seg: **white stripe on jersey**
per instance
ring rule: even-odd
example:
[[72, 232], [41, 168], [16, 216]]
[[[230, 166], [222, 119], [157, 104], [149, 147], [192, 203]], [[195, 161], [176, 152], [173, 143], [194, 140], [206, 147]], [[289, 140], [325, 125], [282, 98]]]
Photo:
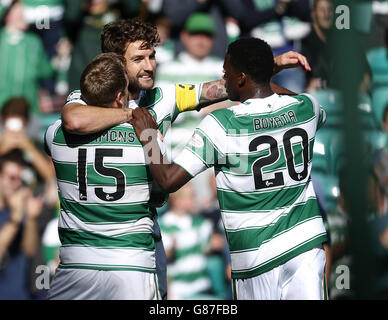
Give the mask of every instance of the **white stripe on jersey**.
[[77, 231], [83, 231], [90, 232], [103, 235], [109, 237], [121, 236], [125, 234], [134, 233], [149, 233], [153, 231], [153, 222], [150, 218], [146, 217], [135, 221], [131, 221], [120, 223], [109, 223], [105, 222], [101, 223], [96, 223], [84, 222], [79, 219], [74, 215], [67, 211], [61, 210], [61, 213], [58, 224], [58, 227], [61, 228], [71, 229]]
[[[98, 188], [98, 186], [87, 186], [87, 200], [85, 204], [114, 204], [129, 204], [134, 203], [145, 202], [149, 200], [149, 196], [151, 189], [152, 183], [146, 184], [126, 185], [124, 195], [119, 199], [115, 201], [111, 201], [109, 193], [113, 193], [117, 191], [117, 186], [102, 186], [103, 190], [106, 194], [106, 200], [102, 200], [98, 198], [95, 192], [95, 188]], [[58, 181], [58, 186], [62, 197], [67, 200], [70, 200], [82, 203], [79, 193], [78, 186], [76, 188], [73, 184], [61, 181]]]
[[141, 250], [129, 248], [112, 248], [104, 247], [70, 246], [61, 246], [60, 249], [61, 264], [65, 265], [70, 265], [99, 266], [126, 267], [143, 268], [151, 270], [155, 268], [155, 257], [154, 250], [149, 251], [142, 249]]

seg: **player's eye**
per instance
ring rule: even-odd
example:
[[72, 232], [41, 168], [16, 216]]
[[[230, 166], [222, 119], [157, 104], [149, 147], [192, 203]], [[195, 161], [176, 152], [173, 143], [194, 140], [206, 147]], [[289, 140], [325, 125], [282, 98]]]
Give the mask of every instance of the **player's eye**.
[[133, 61], [138, 63], [139, 62], [143, 60], [143, 57], [135, 57], [133, 60]]

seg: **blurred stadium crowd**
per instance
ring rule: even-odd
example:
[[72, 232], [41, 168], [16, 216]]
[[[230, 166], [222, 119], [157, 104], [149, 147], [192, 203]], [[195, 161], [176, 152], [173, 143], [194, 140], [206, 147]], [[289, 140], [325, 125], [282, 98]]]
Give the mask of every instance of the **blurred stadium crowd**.
[[[344, 183], [341, 173], [344, 157], [342, 133], [342, 99], [332, 75], [336, 65], [331, 44], [336, 18], [335, 5], [328, 0], [59, 0], [0, 0], [0, 111], [1, 115], [0, 148], [0, 299], [45, 299], [47, 287], [41, 286], [41, 270], [47, 270], [52, 276], [58, 263], [58, 248], [60, 244], [57, 232], [57, 218], [59, 214], [55, 173], [51, 161], [44, 152], [43, 135], [47, 127], [60, 117], [60, 112], [70, 91], [79, 88], [79, 79], [84, 68], [100, 51], [100, 35], [103, 25], [114, 20], [139, 16], [156, 24], [162, 42], [156, 49], [157, 68], [156, 85], [163, 83], [197, 83], [221, 78], [224, 54], [229, 43], [241, 36], [252, 36], [264, 39], [272, 46], [275, 56], [292, 49], [307, 56], [313, 71], [306, 73], [300, 69], [287, 69], [275, 76], [272, 81], [294, 92], [307, 92], [316, 96], [328, 115], [326, 124], [316, 135], [312, 174], [330, 237], [327, 247], [329, 290], [331, 299], [351, 299], [351, 285], [348, 289], [346, 280], [339, 281], [341, 266], [351, 269], [348, 228], [350, 217], [342, 190]], [[159, 210], [161, 228], [168, 261], [169, 299], [231, 299], [229, 257], [217, 200], [215, 182], [209, 172], [205, 172], [192, 182], [170, 196], [168, 204]], [[360, 2], [358, 10], [364, 14], [363, 23], [357, 25], [360, 43], [360, 69], [358, 105], [353, 107], [362, 115], [366, 153], [372, 155], [369, 186], [371, 223], [375, 223], [376, 250], [383, 261], [387, 261], [388, 247], [388, 179], [388, 138], [388, 0]], [[180, 115], [165, 139], [172, 149], [172, 157], [185, 145], [193, 130], [205, 114], [194, 112]], [[381, 277], [378, 284], [383, 289], [388, 287], [388, 264], [382, 263]], [[48, 269], [36, 269], [45, 265]]]

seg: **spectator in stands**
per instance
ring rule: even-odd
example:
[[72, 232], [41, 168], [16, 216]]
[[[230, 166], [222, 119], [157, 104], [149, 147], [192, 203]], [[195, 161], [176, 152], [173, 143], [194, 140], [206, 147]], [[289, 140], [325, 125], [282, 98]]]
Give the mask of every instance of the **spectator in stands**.
[[372, 241], [375, 257], [377, 262], [376, 279], [376, 286], [375, 286], [377, 297], [379, 298], [388, 299], [388, 274], [387, 270], [388, 256], [388, 149], [385, 148], [378, 151], [375, 156], [373, 166], [373, 173], [372, 175], [374, 184], [372, 186], [370, 193], [375, 205], [375, 214], [373, 219], [371, 219], [370, 224], [372, 232]]
[[[265, 40], [271, 47], [275, 55], [283, 53], [290, 50], [301, 52], [301, 41], [308, 33], [310, 29], [310, 11], [309, 0], [288, 0], [268, 1], [244, 0], [243, 2], [250, 10], [243, 9], [246, 13], [240, 20], [242, 35], [247, 35]], [[273, 82], [290, 90], [296, 92], [304, 92], [305, 80], [304, 72], [299, 68], [286, 70], [281, 75], [280, 73], [272, 78]]]
[[37, 148], [27, 134], [27, 128], [30, 116], [29, 103], [23, 98], [10, 98], [4, 105], [1, 111], [1, 119], [3, 130], [0, 136], [0, 155], [3, 155], [15, 149], [22, 151], [23, 155], [43, 180], [48, 182], [54, 179], [55, 175], [50, 162]]
[[[214, 45], [214, 35], [216, 32], [216, 25], [214, 20], [210, 14], [204, 13], [194, 13], [188, 17], [183, 29], [180, 34], [180, 39], [185, 49], [178, 54], [177, 58], [170, 62], [162, 63], [158, 66], [156, 77], [156, 85], [183, 83], [197, 83], [211, 81], [222, 77], [222, 70], [223, 60], [210, 54]], [[191, 115], [179, 115], [175, 123], [184, 122], [183, 126], [189, 130], [187, 140], [191, 137], [192, 130], [201, 119], [198, 113], [194, 113]], [[178, 137], [182, 141], [182, 137]], [[191, 121], [194, 123], [189, 123]]]
[[43, 201], [41, 197], [35, 198], [31, 190], [23, 186], [22, 174], [23, 168], [23, 162], [20, 153], [13, 151], [0, 157], [0, 299], [29, 299], [30, 295], [28, 285], [28, 267], [29, 259], [35, 255], [39, 244], [39, 236], [36, 220], [42, 209]]
[[38, 91], [40, 86], [39, 80], [49, 78], [53, 73], [53, 68], [44, 50], [41, 39], [34, 33], [27, 31], [28, 25], [24, 18], [24, 6], [20, 1], [14, 0], [7, 8], [2, 18], [2, 27], [0, 30], [0, 70], [1, 74], [0, 83], [0, 105], [1, 107], [8, 98], [15, 96], [25, 96], [31, 106], [31, 113], [35, 114], [39, 113]]
[[184, 26], [187, 19], [191, 14], [199, 12], [210, 14], [214, 20], [216, 25], [216, 31], [214, 35], [214, 45], [211, 52], [211, 55], [216, 56], [223, 60], [225, 54], [228, 41], [228, 37], [226, 31], [225, 17], [233, 17], [238, 21], [243, 19], [245, 11], [241, 1], [227, 0], [220, 0], [216, 1], [212, 0], [164, 0], [162, 7], [163, 11], [171, 21], [172, 25], [172, 38], [176, 40], [176, 48], [177, 52], [183, 51], [183, 46], [179, 41], [179, 35]]
[[210, 249], [209, 245], [212, 234], [212, 223], [201, 216], [196, 214], [194, 190], [189, 183], [175, 193], [171, 194], [169, 200], [170, 210], [164, 214], [160, 219], [160, 226], [161, 230], [168, 263], [167, 267], [168, 287], [168, 291], [169, 299], [188, 299], [211, 298], [211, 282], [206, 270], [206, 252]]
[[[1, 113], [1, 118], [2, 130], [0, 136], [0, 156], [4, 155], [10, 152], [20, 152], [25, 161], [23, 170], [24, 174], [24, 183], [33, 188], [34, 194], [40, 194], [44, 201], [42, 210], [36, 221], [39, 237], [41, 236], [47, 224], [52, 218], [55, 212], [58, 199], [55, 175], [52, 164], [43, 154], [28, 135], [27, 129], [29, 122], [29, 103], [23, 98], [12, 98], [5, 103]], [[37, 275], [35, 271], [36, 266], [43, 264], [42, 249], [40, 243], [39, 245], [36, 254], [31, 261], [30, 270], [31, 279], [35, 279]], [[33, 280], [30, 288], [34, 298], [39, 297], [41, 293], [35, 286], [35, 282]]]
[[[388, 288], [387, 279], [388, 275], [386, 267], [388, 260], [388, 153], [388, 149], [380, 149], [374, 155], [365, 183], [366, 191], [365, 195], [366, 205], [365, 219], [367, 223], [363, 227], [365, 230], [365, 244], [370, 251], [371, 267], [367, 272], [371, 273], [372, 282], [368, 284], [370, 295], [380, 298], [387, 298], [388, 292]], [[345, 195], [347, 187], [349, 195], [349, 188], [344, 170], [341, 170], [339, 174], [340, 194], [336, 210], [328, 211], [328, 221], [330, 233], [332, 267], [331, 272], [330, 299], [351, 299], [354, 293], [353, 288], [343, 288], [338, 279], [344, 266], [350, 271], [349, 284], [354, 282], [355, 255], [356, 250], [352, 245], [351, 236], [351, 226], [353, 217], [349, 209], [352, 199], [347, 199]]]
[[154, 49], [156, 50], [157, 62], [158, 65], [172, 61], [174, 58], [175, 45], [173, 41], [172, 41], [170, 37], [171, 31], [171, 22], [169, 18], [164, 15], [160, 15], [155, 18], [155, 24], [157, 28], [160, 40], [159, 45]]
[[332, 35], [333, 30], [334, 12], [333, 4], [331, 0], [314, 0], [311, 14], [312, 16], [312, 29], [310, 33], [304, 41], [304, 53], [312, 66], [312, 70], [310, 73], [306, 73], [306, 92], [314, 91], [315, 89], [327, 87], [327, 79], [331, 68], [331, 61], [328, 50], [327, 44], [328, 40]]
[[[45, 51], [49, 59], [52, 60], [57, 54], [56, 47], [63, 33], [62, 22], [64, 11], [64, 0], [23, 0], [23, 4], [25, 5], [25, 13], [24, 15], [27, 22], [30, 26], [30, 30], [37, 34], [42, 40]], [[54, 74], [51, 79], [42, 82], [43, 87], [47, 90], [47, 95], [53, 95], [55, 92], [55, 82], [56, 74]]]
[[100, 42], [100, 36], [103, 26], [108, 23], [119, 19], [125, 16], [129, 17], [137, 15], [140, 1], [136, 0], [129, 0], [121, 1], [121, 10], [116, 10], [116, 7], [112, 6], [108, 0], [67, 0], [65, 5], [64, 24], [66, 32], [73, 45], [72, 58], [68, 74], [69, 90], [72, 91], [79, 88], [79, 80], [82, 72], [86, 66], [97, 54], [101, 53]]
[[[306, 92], [311, 92], [317, 89], [326, 88], [336, 88], [338, 85], [338, 80], [335, 74], [336, 64], [339, 64], [336, 58], [335, 50], [332, 50], [335, 45], [334, 18], [334, 8], [332, 0], [314, 0], [312, 8], [312, 29], [310, 33], [304, 40], [303, 49], [303, 53], [310, 62], [312, 69], [311, 73], [306, 73]], [[369, 87], [370, 81], [370, 72], [367, 60], [363, 49], [359, 49], [354, 53], [361, 55], [357, 58], [360, 63], [359, 67], [361, 71], [360, 76], [358, 80], [361, 92], [366, 92]]]

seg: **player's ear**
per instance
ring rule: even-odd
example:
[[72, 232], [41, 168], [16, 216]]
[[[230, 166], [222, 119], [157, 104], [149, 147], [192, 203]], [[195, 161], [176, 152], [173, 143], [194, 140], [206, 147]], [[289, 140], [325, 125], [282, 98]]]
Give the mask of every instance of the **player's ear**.
[[125, 103], [122, 100], [122, 93], [120, 92], [118, 92], [115, 99], [116, 104], [117, 108], [123, 108], [125, 107]]
[[238, 80], [238, 85], [239, 87], [243, 87], [245, 84], [247, 80], [247, 75], [243, 72], [242, 71], [239, 75]]

